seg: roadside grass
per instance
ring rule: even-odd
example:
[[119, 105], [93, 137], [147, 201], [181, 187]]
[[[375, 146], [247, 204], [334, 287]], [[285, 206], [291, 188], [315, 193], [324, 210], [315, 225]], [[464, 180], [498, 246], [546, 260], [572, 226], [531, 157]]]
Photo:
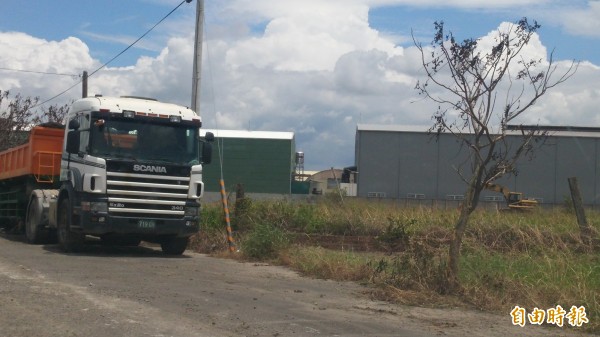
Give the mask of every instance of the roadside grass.
[[[257, 201], [247, 199], [239, 210], [231, 212], [238, 254], [225, 254], [225, 232], [220, 204], [208, 205], [203, 211], [202, 233], [191, 242], [196, 250], [221, 256], [285, 265], [305, 275], [314, 277], [344, 281], [356, 281], [371, 286], [372, 294], [380, 299], [421, 306], [454, 306], [458, 305], [496, 312], [509, 317], [510, 310], [517, 305], [530, 311], [536, 308], [546, 310], [560, 305], [568, 312], [571, 306], [584, 306], [589, 322], [581, 328], [589, 332], [600, 332], [600, 258], [598, 249], [591, 250], [582, 245], [575, 216], [566, 209], [544, 210], [517, 213], [482, 210], [473, 214], [463, 241], [460, 279], [464, 290], [457, 296], [449, 296], [443, 288], [448, 246], [458, 211], [422, 207], [397, 207], [392, 204], [348, 199], [343, 203], [330, 197], [321, 202]], [[338, 249], [325, 249], [316, 242], [309, 244], [294, 241], [299, 232], [303, 235], [330, 235], [328, 240], [357, 236], [370, 236], [378, 243], [376, 248], [367, 251], [348, 249], [342, 246]], [[600, 233], [600, 213], [588, 210], [587, 217], [596, 234]]]

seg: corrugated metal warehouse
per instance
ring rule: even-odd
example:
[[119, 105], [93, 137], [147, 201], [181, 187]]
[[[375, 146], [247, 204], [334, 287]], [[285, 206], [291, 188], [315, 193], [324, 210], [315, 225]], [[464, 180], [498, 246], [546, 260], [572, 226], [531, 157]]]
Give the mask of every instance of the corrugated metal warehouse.
[[[438, 138], [426, 132], [426, 127], [368, 125], [359, 124], [356, 131], [355, 158], [358, 174], [358, 196], [376, 198], [438, 200], [460, 200], [464, 193], [466, 186], [457, 173], [456, 168], [465, 162], [467, 150], [461, 148], [455, 137], [449, 134], [443, 134]], [[536, 152], [533, 159], [522, 158], [517, 165], [518, 175], [498, 180], [498, 183], [516, 192], [523, 192], [525, 196], [536, 199], [543, 204], [562, 204], [571, 198], [567, 178], [577, 176], [583, 200], [586, 205], [600, 205], [600, 129], [579, 127], [548, 127], [549, 135], [544, 145]], [[503, 200], [501, 195], [492, 191], [483, 191], [481, 200], [496, 201]], [[517, 136], [509, 136], [509, 140], [518, 141]]]
[[211, 164], [204, 166], [203, 171], [206, 192], [220, 192], [219, 180], [220, 176], [219, 149], [221, 145], [224, 178], [228, 192], [237, 184], [243, 184], [246, 193], [275, 194], [290, 194], [295, 152], [295, 140], [293, 132], [240, 131], [236, 130], [208, 130], [202, 129], [202, 136], [207, 132], [213, 132], [215, 139], [213, 146], [213, 160]]

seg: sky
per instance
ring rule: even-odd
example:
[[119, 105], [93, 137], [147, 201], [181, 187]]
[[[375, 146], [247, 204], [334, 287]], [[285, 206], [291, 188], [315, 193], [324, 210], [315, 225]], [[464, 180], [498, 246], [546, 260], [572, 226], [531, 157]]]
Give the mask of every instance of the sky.
[[[205, 128], [214, 129], [295, 132], [296, 150], [305, 152], [305, 170], [320, 170], [354, 165], [355, 139], [357, 124], [407, 125], [429, 127], [437, 105], [422, 99], [415, 89], [416, 82], [425, 80], [419, 53], [412, 39], [427, 46], [433, 38], [434, 22], [439, 21], [460, 40], [470, 38], [489, 40], [500, 27], [524, 17], [539, 22], [541, 27], [522, 56], [548, 60], [551, 54], [554, 63], [562, 70], [574, 60], [580, 62], [577, 72], [566, 82], [554, 88], [533, 106], [520, 123], [546, 125], [600, 126], [600, 0], [205, 0], [205, 11], [200, 112]], [[74, 87], [46, 104], [64, 104], [81, 97], [80, 75], [85, 70], [90, 73], [112, 59], [173, 10], [167, 18], [136, 44], [89, 78], [89, 93], [109, 96], [132, 95], [150, 97], [187, 106], [191, 105], [192, 66], [196, 10], [196, 1], [166, 0], [90, 1], [48, 0], [0, 0], [0, 90], [46, 100]]]

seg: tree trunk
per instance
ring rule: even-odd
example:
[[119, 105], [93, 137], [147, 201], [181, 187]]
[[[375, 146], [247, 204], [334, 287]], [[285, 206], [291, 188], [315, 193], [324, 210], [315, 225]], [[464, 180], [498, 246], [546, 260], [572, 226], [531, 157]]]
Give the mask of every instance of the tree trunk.
[[460, 253], [463, 235], [467, 227], [470, 216], [477, 206], [480, 190], [477, 189], [477, 183], [482, 173], [481, 167], [478, 167], [476, 171], [478, 172], [472, 179], [468, 186], [464, 205], [461, 208], [459, 217], [455, 225], [454, 231], [454, 235], [449, 247], [449, 251], [446, 281], [446, 291], [449, 293], [456, 293], [460, 291], [459, 271]]
[[450, 243], [449, 250], [447, 274], [447, 286], [446, 288], [449, 293], [454, 293], [460, 289], [459, 274], [460, 252], [462, 243], [462, 239], [467, 226], [470, 214], [471, 214], [470, 205], [468, 205], [461, 209], [459, 218], [455, 226], [453, 238]]

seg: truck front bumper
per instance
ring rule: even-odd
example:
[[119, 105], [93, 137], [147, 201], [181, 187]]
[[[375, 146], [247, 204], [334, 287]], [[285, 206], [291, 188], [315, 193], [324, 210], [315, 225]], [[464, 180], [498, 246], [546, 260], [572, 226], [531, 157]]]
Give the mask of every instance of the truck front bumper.
[[138, 218], [118, 216], [114, 216], [109, 214], [86, 212], [82, 212], [80, 227], [83, 233], [89, 235], [122, 234], [137, 235], [146, 237], [151, 236], [175, 236], [184, 237], [193, 235], [199, 231], [199, 217], [184, 217], [180, 219], [158, 218]]

